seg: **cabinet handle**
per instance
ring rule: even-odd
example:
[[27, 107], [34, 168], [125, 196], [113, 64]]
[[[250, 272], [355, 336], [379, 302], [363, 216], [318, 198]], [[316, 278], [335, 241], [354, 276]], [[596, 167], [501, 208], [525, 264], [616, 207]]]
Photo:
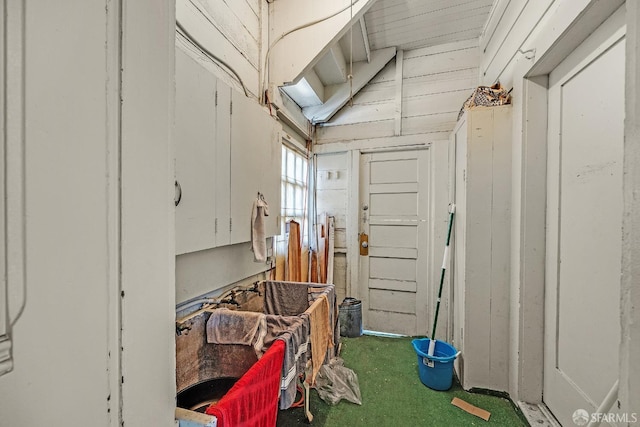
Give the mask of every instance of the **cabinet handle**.
[[182, 191], [180, 183], [176, 180], [175, 183], [175, 188], [176, 194], [174, 198], [174, 202], [176, 207], [178, 206], [181, 200], [182, 196]]

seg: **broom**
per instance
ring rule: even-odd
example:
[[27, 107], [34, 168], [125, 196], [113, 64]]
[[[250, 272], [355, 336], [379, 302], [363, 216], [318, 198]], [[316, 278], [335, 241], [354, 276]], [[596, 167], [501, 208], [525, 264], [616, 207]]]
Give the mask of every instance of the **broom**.
[[435, 338], [437, 323], [441, 301], [444, 280], [447, 267], [449, 263], [450, 255], [450, 241], [451, 233], [455, 212], [455, 204], [451, 204], [449, 212], [449, 218], [447, 236], [441, 272], [438, 295], [431, 339], [429, 343], [428, 353], [429, 357], [434, 355], [435, 345], [436, 341]]

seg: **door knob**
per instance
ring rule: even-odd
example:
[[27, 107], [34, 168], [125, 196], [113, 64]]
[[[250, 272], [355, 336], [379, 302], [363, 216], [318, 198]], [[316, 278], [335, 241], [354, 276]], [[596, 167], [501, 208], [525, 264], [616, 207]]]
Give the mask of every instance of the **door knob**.
[[367, 234], [363, 232], [364, 233], [360, 233], [359, 237], [360, 245], [360, 255], [364, 256], [368, 256], [368, 236]]

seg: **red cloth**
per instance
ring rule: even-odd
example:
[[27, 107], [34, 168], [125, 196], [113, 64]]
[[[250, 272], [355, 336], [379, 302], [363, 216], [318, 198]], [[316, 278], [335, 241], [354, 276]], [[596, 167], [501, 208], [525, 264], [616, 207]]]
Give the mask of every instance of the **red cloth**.
[[285, 343], [277, 339], [265, 353], [234, 385], [218, 402], [208, 407], [205, 414], [217, 416], [217, 427], [272, 427], [276, 426], [281, 373], [285, 348]]

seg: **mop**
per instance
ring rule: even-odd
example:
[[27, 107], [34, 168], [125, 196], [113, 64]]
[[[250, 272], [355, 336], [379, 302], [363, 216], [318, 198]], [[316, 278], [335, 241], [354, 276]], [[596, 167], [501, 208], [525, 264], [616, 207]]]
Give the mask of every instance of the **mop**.
[[439, 312], [444, 281], [446, 269], [449, 263], [450, 255], [450, 241], [451, 233], [455, 212], [455, 204], [450, 204], [449, 217], [447, 236], [441, 272], [437, 302], [432, 332], [427, 355], [432, 356], [434, 355], [436, 341], [435, 336], [437, 323]]

